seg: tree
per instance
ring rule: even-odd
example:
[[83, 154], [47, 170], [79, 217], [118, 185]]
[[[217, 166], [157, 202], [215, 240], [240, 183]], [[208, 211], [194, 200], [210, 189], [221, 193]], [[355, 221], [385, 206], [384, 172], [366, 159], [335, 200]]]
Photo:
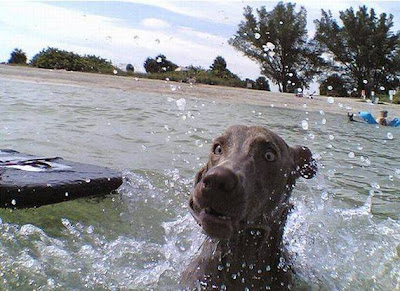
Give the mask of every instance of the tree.
[[333, 74], [329, 76], [320, 84], [319, 88], [320, 92], [320, 95], [325, 95], [341, 97], [348, 97], [349, 95], [348, 90], [349, 92], [350, 88], [348, 88], [348, 83], [345, 78], [342, 77], [337, 74]]
[[178, 65], [175, 64], [168, 60], [167, 60], [165, 55], [159, 54], [161, 55], [156, 56], [154, 59], [149, 57], [145, 60], [144, 65], [144, 67], [147, 73], [156, 73], [169, 72], [174, 71], [177, 67], [178, 69]]
[[319, 43], [321, 47], [331, 58], [332, 71], [345, 73], [351, 80], [351, 85], [359, 91], [365, 89], [370, 94], [371, 90], [379, 91], [390, 89], [394, 89], [399, 84], [400, 60], [400, 36], [399, 32], [395, 34], [390, 30], [393, 26], [393, 15], [389, 15], [382, 13], [378, 18], [373, 8], [368, 12], [367, 6], [363, 6], [356, 12], [351, 8], [340, 12], [341, 27], [332, 16], [331, 10], [327, 12], [323, 10], [321, 19], [315, 20], [316, 28], [316, 33], [315, 40]]
[[8, 61], [9, 64], [23, 64], [25, 65], [27, 61], [27, 58], [25, 52], [24, 53], [21, 49], [15, 48], [12, 52], [9, 60]]
[[213, 63], [210, 67], [211, 72], [215, 75], [221, 77], [223, 77], [227, 72], [227, 64], [224, 58], [220, 56], [217, 56]]
[[313, 41], [307, 42], [306, 17], [306, 11], [304, 7], [301, 7], [299, 12], [295, 12], [295, 4], [279, 2], [273, 10], [268, 12], [264, 6], [256, 10], [257, 16], [253, 13], [253, 9], [248, 6], [244, 9], [244, 16], [245, 20], [240, 23], [237, 32], [229, 41], [230, 44], [250, 58], [260, 64], [262, 74], [278, 85], [281, 92], [293, 92], [295, 88], [302, 87], [307, 87], [314, 77], [319, 71], [317, 67], [324, 64], [317, 47]]
[[127, 64], [126, 67], [126, 71], [129, 73], [134, 73], [134, 66], [131, 64]]
[[220, 56], [217, 56], [213, 63], [210, 67], [210, 71], [212, 75], [218, 78], [232, 79], [236, 79], [240, 81], [240, 79], [237, 75], [233, 73], [228, 69], [227, 68], [227, 64], [224, 58]]
[[255, 89], [259, 90], [263, 90], [270, 91], [270, 86], [268, 81], [265, 77], [261, 76], [257, 78], [255, 82]]

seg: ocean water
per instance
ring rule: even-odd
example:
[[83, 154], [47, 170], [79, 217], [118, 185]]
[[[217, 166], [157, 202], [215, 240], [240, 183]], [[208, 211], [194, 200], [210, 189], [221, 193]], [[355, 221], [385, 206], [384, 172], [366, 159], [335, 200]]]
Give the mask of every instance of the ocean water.
[[188, 213], [187, 200], [195, 173], [206, 160], [212, 139], [234, 124], [263, 125], [281, 135], [290, 145], [299, 144], [310, 147], [319, 164], [319, 174], [312, 180], [299, 180], [291, 197], [295, 207], [288, 220], [285, 237], [299, 280], [311, 290], [400, 290], [400, 128], [381, 128], [374, 125], [347, 122], [345, 100], [336, 100], [328, 105], [343, 108], [343, 115], [333, 115], [323, 112], [308, 112], [306, 105], [294, 110], [275, 108], [267, 98], [264, 106], [242, 105], [190, 98], [175, 94], [179, 87], [165, 95], [102, 88], [47, 84], [0, 79], [0, 148], [7, 148], [42, 156], [61, 156], [66, 159], [107, 166], [124, 172], [124, 183], [116, 194], [102, 198], [77, 200], [33, 209], [18, 210], [0, 209], [0, 290], [176, 290], [180, 273], [196, 254], [204, 237]]

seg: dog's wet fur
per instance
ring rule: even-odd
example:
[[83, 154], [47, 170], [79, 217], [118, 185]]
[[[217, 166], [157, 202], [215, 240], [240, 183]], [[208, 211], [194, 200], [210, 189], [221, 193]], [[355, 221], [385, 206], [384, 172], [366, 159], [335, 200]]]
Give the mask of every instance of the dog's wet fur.
[[311, 178], [316, 174], [317, 167], [308, 148], [300, 146], [291, 147], [274, 132], [259, 126], [232, 126], [221, 136], [214, 140], [207, 164], [196, 174], [194, 189], [189, 198], [190, 211], [197, 222], [208, 237], [203, 244], [199, 255], [187, 268], [182, 277], [181, 285], [188, 290], [244, 290], [245, 286], [251, 290], [281, 290], [290, 289], [292, 285], [292, 271], [287, 259], [282, 241], [284, 228], [291, 206], [289, 198], [298, 177]]

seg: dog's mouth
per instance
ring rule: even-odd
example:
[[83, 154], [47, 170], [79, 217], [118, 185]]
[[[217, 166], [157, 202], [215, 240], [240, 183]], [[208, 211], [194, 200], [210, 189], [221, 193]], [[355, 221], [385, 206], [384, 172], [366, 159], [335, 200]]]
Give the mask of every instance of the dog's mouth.
[[189, 204], [191, 214], [202, 228], [204, 232], [208, 235], [213, 238], [217, 238], [221, 239], [228, 238], [232, 235], [234, 228], [234, 219], [230, 216], [220, 212], [211, 207], [203, 207], [198, 206], [191, 198]]

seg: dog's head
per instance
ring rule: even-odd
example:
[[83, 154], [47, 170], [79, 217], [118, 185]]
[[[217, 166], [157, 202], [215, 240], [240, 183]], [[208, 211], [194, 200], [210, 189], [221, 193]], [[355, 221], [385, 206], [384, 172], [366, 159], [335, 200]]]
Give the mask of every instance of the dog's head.
[[289, 147], [284, 140], [274, 133], [262, 127], [232, 126], [221, 136], [215, 139], [211, 148], [208, 162], [197, 174], [195, 180], [195, 186], [190, 198], [189, 204], [191, 212], [206, 234], [213, 238], [222, 239], [230, 237], [236, 232], [241, 230], [261, 217], [273, 215], [282, 204], [286, 204], [296, 179], [300, 176], [307, 178], [311, 178], [316, 174], [317, 168], [309, 149], [301, 146]]

